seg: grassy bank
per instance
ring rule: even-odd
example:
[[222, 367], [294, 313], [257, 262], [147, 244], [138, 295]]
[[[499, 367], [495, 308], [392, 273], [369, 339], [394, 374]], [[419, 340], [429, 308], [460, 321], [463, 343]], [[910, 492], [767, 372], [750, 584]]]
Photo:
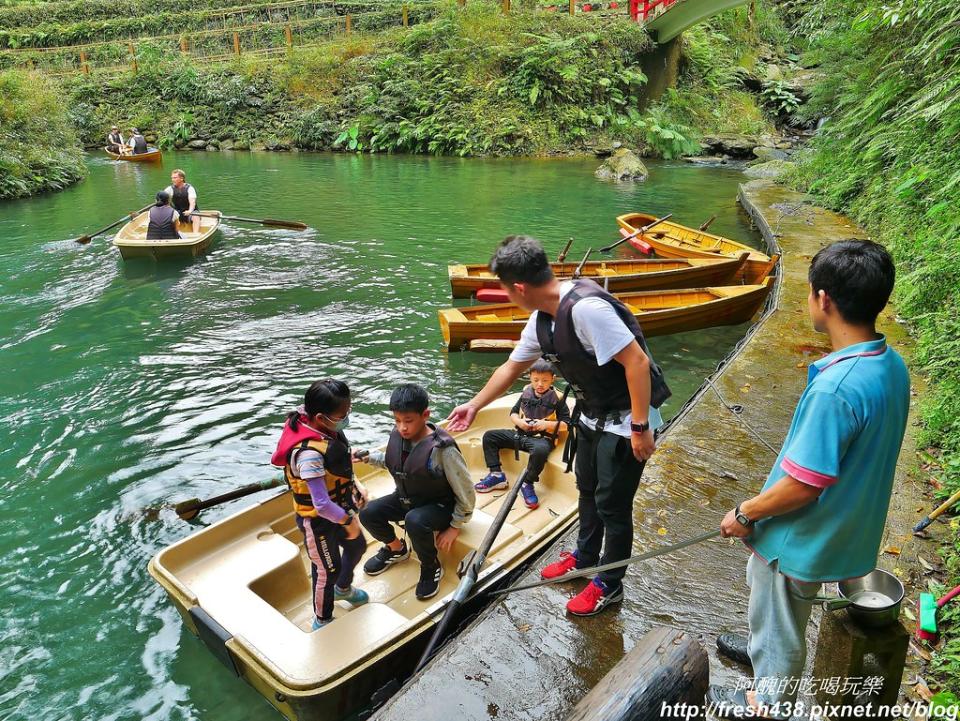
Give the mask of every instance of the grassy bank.
[[57, 86], [39, 74], [14, 71], [0, 72], [0, 200], [25, 196], [45, 191], [61, 189], [83, 177], [86, 172], [76, 135]]
[[[923, 442], [931, 446], [932, 469], [941, 497], [960, 488], [960, 297], [960, 205], [955, 201], [960, 182], [960, 57], [955, 50], [960, 40], [960, 7], [948, 0], [928, 0], [924, 3], [839, 2], [820, 0], [792, 19], [794, 35], [804, 48], [803, 63], [822, 66], [823, 79], [815, 86], [812, 99], [804, 111], [811, 117], [828, 117], [795, 180], [825, 204], [850, 213], [893, 251], [899, 267], [897, 309], [911, 324], [917, 337], [917, 362], [931, 377], [934, 386], [923, 408]], [[960, 689], [960, 613], [953, 611], [946, 642], [933, 663], [935, 678], [944, 689]], [[955, 531], [944, 553], [952, 586], [960, 583], [960, 542]]]

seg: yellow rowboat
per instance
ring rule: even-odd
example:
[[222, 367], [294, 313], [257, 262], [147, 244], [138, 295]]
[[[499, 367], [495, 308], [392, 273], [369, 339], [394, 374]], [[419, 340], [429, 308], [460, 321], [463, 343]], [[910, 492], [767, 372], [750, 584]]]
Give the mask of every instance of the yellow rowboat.
[[149, 211], [140, 214], [124, 226], [113, 239], [113, 243], [118, 249], [123, 259], [139, 258], [144, 257], [158, 259], [193, 257], [205, 252], [213, 242], [213, 236], [220, 226], [219, 211], [203, 211], [209, 215], [201, 216], [200, 233], [193, 233], [190, 223], [182, 223], [179, 232], [182, 238], [165, 240], [147, 239], [146, 232], [149, 216]]
[[[725, 325], [734, 325], [748, 321], [760, 309], [772, 286], [773, 278], [767, 278], [762, 284], [653, 291], [615, 294], [634, 313], [646, 336], [650, 337]], [[439, 311], [441, 333], [449, 351], [469, 348], [477, 341], [517, 341], [531, 313], [511, 304], [493, 304], [443, 309]], [[495, 349], [508, 350], [510, 344], [493, 344]], [[491, 343], [478, 344], [477, 349], [491, 350]]]
[[[743, 252], [739, 258], [671, 259], [595, 261], [585, 263], [580, 275], [585, 278], [591, 278], [611, 292], [621, 292], [723, 285], [731, 283], [747, 261], [749, 253]], [[453, 299], [473, 297], [479, 290], [500, 289], [499, 281], [485, 264], [460, 264], [447, 266]], [[552, 263], [553, 272], [559, 279], [570, 279], [579, 264], [575, 263]]]
[[113, 159], [134, 162], [158, 162], [162, 161], [162, 155], [161, 150], [157, 149], [151, 150], [145, 153], [137, 154], [119, 154], [104, 148], [104, 151]]
[[[670, 221], [663, 221], [649, 231], [628, 241], [634, 248], [648, 254], [650, 247], [662, 258], [701, 258], [738, 257], [743, 251], [750, 252], [750, 260], [763, 264], [769, 264], [771, 260], [770, 256], [739, 242], [703, 231], [696, 230]], [[655, 220], [656, 216], [640, 213], [630, 213], [616, 217], [623, 236], [629, 235]]]
[[[354, 584], [369, 593], [370, 603], [353, 609], [337, 604], [333, 622], [314, 632], [309, 563], [293, 513], [289, 492], [284, 492], [194, 533], [155, 554], [148, 570], [170, 597], [186, 625], [227, 668], [252, 686], [290, 720], [337, 721], [370, 704], [371, 695], [392, 680], [409, 676], [456, 588], [458, 563], [481, 543], [505, 494], [478, 494], [476, 510], [449, 552], [440, 552], [444, 575], [438, 595], [423, 602], [416, 599], [414, 591], [420, 572], [416, 555], [375, 577], [367, 577], [358, 565]], [[564, 473], [561, 444], [551, 454], [538, 484], [541, 505], [533, 511], [516, 502], [495, 542], [464, 611], [474, 613], [484, 604], [486, 592], [516, 576], [575, 522], [578, 496], [573, 474]], [[500, 399], [480, 412], [471, 429], [455, 436], [472, 474], [479, 477], [486, 471], [480, 441], [485, 430], [509, 427], [508, 413], [518, 395]], [[374, 498], [393, 492], [395, 485], [388, 472], [357, 464], [358, 477]], [[508, 477], [516, 478], [522, 467], [509, 452], [501, 455]], [[364, 562], [381, 546], [369, 537]]]

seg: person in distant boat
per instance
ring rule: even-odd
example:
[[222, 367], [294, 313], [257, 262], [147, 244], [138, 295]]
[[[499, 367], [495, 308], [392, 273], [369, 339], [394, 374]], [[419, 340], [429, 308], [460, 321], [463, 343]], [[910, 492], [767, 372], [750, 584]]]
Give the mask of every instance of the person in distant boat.
[[127, 147], [123, 137], [119, 130], [118, 126], [115, 125], [111, 127], [110, 132], [107, 137], [106, 149], [110, 152], [118, 154], [122, 154]]
[[420, 561], [420, 577], [414, 593], [420, 601], [437, 595], [444, 569], [438, 557], [438, 550], [450, 551], [463, 526], [469, 521], [475, 506], [476, 496], [465, 460], [453, 438], [444, 430], [430, 423], [429, 398], [426, 389], [414, 384], [403, 384], [394, 390], [388, 403], [396, 424], [389, 438], [386, 451], [371, 451], [365, 461], [374, 466], [388, 469], [397, 484], [393, 493], [371, 501], [360, 513], [361, 523], [373, 537], [385, 544], [364, 565], [363, 572], [371, 577], [384, 572], [392, 565], [409, 558], [410, 552], [406, 542], [398, 538], [391, 523], [405, 521], [405, 530]]
[[528, 475], [521, 486], [521, 491], [526, 507], [536, 509], [540, 504], [533, 484], [538, 480], [555, 442], [552, 436], [560, 423], [571, 424], [569, 410], [554, 388], [555, 374], [553, 366], [544, 359], [537, 359], [530, 369], [530, 381], [511, 410], [510, 419], [514, 425], [514, 429], [493, 429], [485, 432], [482, 439], [483, 454], [489, 473], [474, 486], [478, 494], [505, 489], [509, 486], [500, 461], [500, 451], [504, 449], [514, 449], [518, 460], [520, 451], [531, 454], [527, 468]]
[[180, 239], [180, 235], [177, 226], [178, 214], [170, 205], [170, 195], [165, 191], [159, 191], [156, 196], [156, 204], [149, 211], [149, 217], [146, 238], [150, 240], [157, 240]]
[[171, 173], [171, 185], [164, 190], [171, 196], [172, 204], [179, 214], [181, 224], [192, 223], [193, 233], [200, 233], [201, 217], [192, 213], [199, 209], [197, 202], [197, 194], [195, 188], [186, 182], [184, 170], [176, 169]]
[[131, 135], [128, 139], [128, 143], [132, 150], [132, 154], [138, 155], [143, 154], [148, 152], [148, 146], [144, 137], [137, 128], [131, 128]]
[[314, 611], [313, 631], [333, 621], [334, 601], [343, 601], [355, 607], [368, 602], [368, 593], [352, 585], [354, 571], [367, 547], [357, 516], [357, 510], [365, 504], [365, 495], [354, 479], [350, 446], [343, 430], [348, 426], [351, 401], [349, 387], [341, 381], [329, 379], [314, 382], [305, 393], [303, 405], [289, 414], [271, 461], [274, 465], [283, 467], [286, 481], [291, 490], [296, 522], [303, 535], [311, 565]]

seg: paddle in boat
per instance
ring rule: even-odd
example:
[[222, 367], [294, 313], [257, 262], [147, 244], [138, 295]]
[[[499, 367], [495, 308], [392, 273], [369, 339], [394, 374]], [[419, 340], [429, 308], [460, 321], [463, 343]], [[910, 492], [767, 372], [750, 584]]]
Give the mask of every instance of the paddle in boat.
[[135, 162], [158, 162], [162, 161], [162, 155], [161, 150], [157, 149], [149, 150], [148, 152], [139, 154], [119, 154], [104, 148], [104, 150], [111, 159]]
[[220, 215], [218, 211], [205, 211], [201, 219], [200, 233], [193, 233], [191, 224], [183, 223], [179, 231], [181, 238], [177, 239], [147, 240], [146, 234], [150, 211], [142, 212], [121, 228], [113, 240], [123, 259], [139, 258], [143, 257], [158, 259], [193, 257], [206, 251], [213, 242], [213, 237], [220, 225]]
[[[623, 292], [721, 285], [731, 283], [747, 261], [748, 255], [746, 251], [736, 258], [622, 260], [594, 261], [585, 263], [581, 271], [581, 277], [593, 279], [611, 292]], [[503, 292], [498, 280], [485, 264], [460, 264], [447, 266], [453, 298], [483, 297], [477, 292], [495, 290]], [[554, 274], [562, 280], [571, 279], [579, 263], [551, 263]]]
[[[750, 320], [763, 304], [772, 286], [773, 278], [767, 278], [762, 284], [623, 293], [615, 294], [633, 312], [647, 337], [689, 331], [718, 326], [739, 324]], [[512, 349], [531, 313], [515, 305], [506, 303], [442, 309], [439, 313], [441, 333], [448, 350], [504, 351]]]
[[[754, 263], [752, 277], [747, 279], [759, 282], [755, 275], [762, 272], [764, 278], [776, 262], [769, 256], [754, 248], [730, 239], [704, 231], [693, 229], [668, 220], [660, 222], [648, 232], [632, 238], [627, 242], [637, 250], [645, 254], [653, 252], [660, 258], [702, 258], [737, 257], [744, 252], [750, 252], [749, 261]], [[626, 237], [655, 220], [656, 216], [640, 213], [630, 213], [616, 217], [622, 235]], [[763, 273], [764, 266], [770, 267]]]
[[[456, 588], [458, 563], [481, 543], [506, 494], [478, 494], [475, 512], [458, 537], [452, 551], [439, 553], [445, 571], [438, 596], [420, 602], [414, 595], [420, 569], [414, 557], [374, 577], [365, 576], [360, 562], [353, 584], [368, 592], [371, 601], [352, 610], [337, 605], [332, 623], [314, 631], [310, 584], [310, 563], [295, 521], [289, 490], [202, 529], [157, 553], [149, 563], [149, 572], [165, 590], [189, 629], [231, 672], [244, 679], [290, 720], [337, 721], [370, 705], [371, 696], [393, 680], [409, 676]], [[518, 575], [576, 521], [578, 497], [573, 473], [564, 473], [561, 442], [549, 457], [538, 486], [542, 504], [533, 511], [516, 502], [493, 545], [472, 594], [464, 604], [465, 614], [475, 613], [486, 601], [485, 592], [504, 585]], [[508, 414], [518, 394], [498, 400], [480, 412], [470, 430], [454, 435], [473, 476], [486, 473], [480, 441], [485, 430], [510, 426]], [[357, 463], [357, 476], [374, 498], [393, 492], [395, 485], [388, 472]], [[515, 461], [512, 453], [502, 453], [503, 468], [512, 479], [521, 472], [527, 460]], [[381, 545], [367, 537], [366, 561]]]

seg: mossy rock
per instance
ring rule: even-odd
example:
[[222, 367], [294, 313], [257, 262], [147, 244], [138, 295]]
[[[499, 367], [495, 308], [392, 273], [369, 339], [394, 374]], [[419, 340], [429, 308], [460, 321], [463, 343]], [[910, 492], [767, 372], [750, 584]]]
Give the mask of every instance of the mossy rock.
[[783, 160], [770, 160], [770, 161], [751, 166], [743, 171], [746, 176], [753, 179], [765, 179], [776, 180], [785, 172], [794, 167], [794, 163]]
[[649, 171], [637, 155], [628, 148], [619, 148], [594, 171], [597, 178], [619, 182], [627, 180], [644, 181], [649, 176]]

